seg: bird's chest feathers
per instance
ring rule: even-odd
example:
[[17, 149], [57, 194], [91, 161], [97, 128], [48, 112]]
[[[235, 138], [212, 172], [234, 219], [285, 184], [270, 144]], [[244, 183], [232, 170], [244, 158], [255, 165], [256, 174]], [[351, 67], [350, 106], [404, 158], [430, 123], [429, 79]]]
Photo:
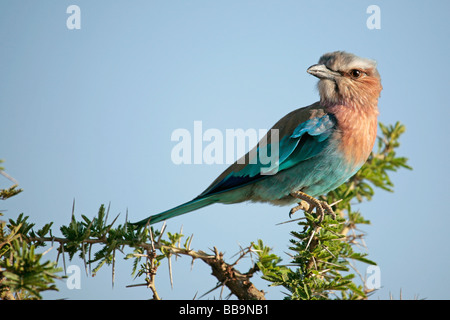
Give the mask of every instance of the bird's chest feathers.
[[377, 117], [378, 113], [377, 109], [369, 109], [365, 110], [360, 108], [355, 108], [344, 106], [338, 106], [333, 110], [337, 121], [337, 130], [334, 138], [339, 141], [338, 148], [338, 152], [342, 154], [347, 162], [348, 163], [356, 167], [360, 167], [368, 158], [373, 148], [375, 142], [377, 130]]

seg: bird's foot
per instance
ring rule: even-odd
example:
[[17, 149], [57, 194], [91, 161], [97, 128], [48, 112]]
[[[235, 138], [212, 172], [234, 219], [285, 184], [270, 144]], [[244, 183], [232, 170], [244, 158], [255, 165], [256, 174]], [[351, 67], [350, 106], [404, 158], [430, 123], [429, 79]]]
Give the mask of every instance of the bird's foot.
[[316, 213], [319, 217], [319, 222], [323, 221], [325, 214], [330, 214], [335, 221], [336, 215], [331, 207], [327, 202], [319, 200], [307, 194], [300, 191], [298, 191], [291, 193], [291, 197], [292, 196], [300, 200], [299, 204], [295, 207], [290, 210], [289, 217], [291, 217], [295, 212], [299, 210], [303, 210], [311, 214], [314, 208], [316, 209]]

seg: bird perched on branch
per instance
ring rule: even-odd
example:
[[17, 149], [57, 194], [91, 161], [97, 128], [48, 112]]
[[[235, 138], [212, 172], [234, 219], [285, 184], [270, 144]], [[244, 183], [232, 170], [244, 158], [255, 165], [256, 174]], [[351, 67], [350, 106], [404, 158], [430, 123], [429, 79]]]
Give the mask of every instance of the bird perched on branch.
[[[276, 205], [300, 204], [291, 210], [291, 214], [304, 206], [301, 201], [306, 201], [310, 209], [315, 208], [321, 219], [326, 212], [334, 216], [333, 210], [328, 204], [316, 198], [335, 189], [356, 173], [369, 157], [376, 138], [378, 109], [377, 104], [382, 87], [380, 77], [374, 61], [341, 51], [336, 51], [322, 55], [318, 63], [308, 68], [307, 73], [319, 78], [318, 87], [320, 101], [306, 107], [291, 112], [278, 121], [256, 147], [229, 167], [204, 191], [195, 199], [171, 209], [134, 223], [139, 226], [156, 223], [216, 203], [232, 204], [246, 201], [257, 202], [266, 202]], [[273, 150], [277, 142], [278, 155], [276, 165], [265, 172], [263, 163], [257, 160], [257, 154], [265, 148]]]

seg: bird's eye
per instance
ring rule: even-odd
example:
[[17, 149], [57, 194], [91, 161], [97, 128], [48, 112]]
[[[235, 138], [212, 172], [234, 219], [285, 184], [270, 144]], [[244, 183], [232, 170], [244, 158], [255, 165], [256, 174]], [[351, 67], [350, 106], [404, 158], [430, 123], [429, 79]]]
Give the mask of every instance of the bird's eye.
[[357, 69], [352, 69], [350, 72], [350, 75], [354, 78], [360, 78], [362, 75], [364, 73], [359, 70]]

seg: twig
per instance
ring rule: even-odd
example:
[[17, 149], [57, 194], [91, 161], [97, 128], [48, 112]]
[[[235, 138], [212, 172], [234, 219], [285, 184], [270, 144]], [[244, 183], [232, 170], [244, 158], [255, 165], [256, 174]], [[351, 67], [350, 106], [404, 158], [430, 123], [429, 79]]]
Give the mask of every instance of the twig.
[[0, 170], [0, 174], [2, 175], [6, 178], [12, 182], [13, 182], [14, 185], [18, 185], [19, 184], [18, 181], [4, 171], [2, 170]]
[[150, 288], [153, 294], [153, 299], [156, 300], [161, 300], [157, 292], [154, 280], [154, 278], [156, 274], [157, 266], [155, 263], [156, 253], [155, 249], [155, 245], [153, 235], [153, 231], [150, 229], [151, 249], [147, 249], [147, 264], [148, 268], [147, 273], [147, 287]]

